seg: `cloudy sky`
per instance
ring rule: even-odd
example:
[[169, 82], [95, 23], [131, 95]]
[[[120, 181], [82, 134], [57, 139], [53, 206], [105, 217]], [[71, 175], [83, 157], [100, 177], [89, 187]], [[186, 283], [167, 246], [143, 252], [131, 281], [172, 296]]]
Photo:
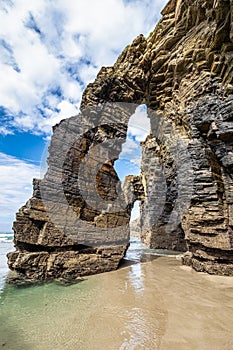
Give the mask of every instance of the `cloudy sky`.
[[[33, 177], [39, 177], [41, 170], [40, 164], [43, 152], [47, 145], [51, 132], [51, 127], [62, 119], [78, 113], [82, 93], [86, 85], [94, 79], [101, 66], [112, 65], [122, 50], [140, 33], [148, 35], [160, 17], [160, 11], [164, 7], [166, 0], [41, 0], [0, 0], [0, 159], [0, 231], [10, 231], [15, 214], [19, 207], [30, 197], [32, 189], [31, 182]], [[149, 125], [146, 121], [140, 131], [133, 128], [139, 117], [146, 117], [145, 109], [141, 108], [132, 120], [129, 132], [129, 139], [122, 152], [121, 161], [117, 166], [120, 177], [126, 176], [126, 163], [129, 162], [131, 173], [138, 171], [138, 158], [140, 151], [138, 143], [146, 134]]]

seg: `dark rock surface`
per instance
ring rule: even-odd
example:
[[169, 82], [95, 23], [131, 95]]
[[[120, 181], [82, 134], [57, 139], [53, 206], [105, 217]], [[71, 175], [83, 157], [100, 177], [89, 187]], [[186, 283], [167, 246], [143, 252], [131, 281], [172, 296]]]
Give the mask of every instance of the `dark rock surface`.
[[[133, 201], [141, 200], [141, 216], [140, 221], [143, 241], [151, 247], [188, 251], [182, 261], [197, 270], [215, 274], [233, 275], [233, 24], [233, 3], [229, 0], [171, 0], [162, 12], [162, 18], [149, 38], [140, 35], [122, 53], [113, 67], [103, 67], [92, 84], [88, 85], [83, 95], [80, 116], [63, 121], [55, 128], [50, 148], [49, 169], [42, 181], [35, 180], [33, 197], [18, 212], [14, 226], [16, 251], [7, 255], [10, 268], [24, 274], [29, 278], [40, 279], [58, 278], [68, 274], [75, 278], [80, 275], [112, 270], [117, 267], [127, 248], [129, 239], [128, 225]], [[128, 108], [118, 107], [113, 119], [109, 103], [146, 104], [151, 122], [151, 133], [142, 145], [143, 149], [141, 175], [135, 179], [129, 178], [125, 185], [125, 203], [120, 210], [99, 209], [95, 195], [89, 197], [97, 203], [87, 203], [77, 185], [84, 186], [91, 175], [86, 173], [87, 169], [98, 169], [97, 164], [103, 163], [96, 177], [97, 191], [101, 199], [114, 202], [120, 190], [118, 179], [113, 167], [126, 136], [127, 122], [136, 107]], [[95, 153], [80, 176], [80, 165], [93, 148], [104, 142], [116, 138], [120, 141], [115, 155], [107, 154], [105, 161]], [[103, 117], [97, 113], [98, 108], [106, 111]], [[89, 181], [87, 192], [95, 191]], [[72, 207], [72, 215], [67, 215]], [[85, 224], [90, 223], [89, 230]]]

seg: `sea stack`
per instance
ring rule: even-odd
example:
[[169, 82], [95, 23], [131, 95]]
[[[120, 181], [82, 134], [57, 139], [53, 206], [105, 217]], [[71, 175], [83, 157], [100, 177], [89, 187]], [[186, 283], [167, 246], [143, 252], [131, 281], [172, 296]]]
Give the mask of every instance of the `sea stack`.
[[[153, 32], [146, 38], [140, 34], [120, 55], [113, 67], [103, 67], [93, 83], [89, 84], [83, 94], [80, 115], [65, 120], [55, 127], [50, 146], [47, 172], [42, 180], [34, 180], [34, 195], [18, 212], [13, 226], [15, 251], [8, 254], [8, 264], [11, 269], [32, 280], [49, 280], [60, 277], [70, 278], [112, 270], [117, 268], [127, 249], [129, 242], [129, 223], [133, 201], [140, 200], [140, 213], [141, 239], [150, 247], [187, 251], [183, 257], [183, 263], [192, 266], [195, 270], [220, 275], [233, 275], [233, 2], [229, 0], [170, 0], [162, 12], [162, 17]], [[119, 180], [114, 168], [114, 162], [120, 154], [122, 144], [126, 138], [128, 121], [137, 105], [146, 104], [151, 122], [151, 133], [142, 144], [141, 176], [127, 176], [123, 189], [119, 185]], [[118, 145], [105, 153], [101, 147], [117, 139]]]

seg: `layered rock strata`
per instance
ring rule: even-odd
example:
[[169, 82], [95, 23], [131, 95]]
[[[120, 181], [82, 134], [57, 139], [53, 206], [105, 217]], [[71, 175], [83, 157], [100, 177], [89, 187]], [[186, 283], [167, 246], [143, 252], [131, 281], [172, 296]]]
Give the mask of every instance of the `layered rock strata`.
[[[122, 53], [113, 67], [103, 67], [92, 84], [88, 85], [83, 95], [79, 119], [88, 126], [85, 132], [81, 131], [75, 119], [64, 120], [55, 130], [49, 160], [49, 169], [42, 183], [46, 183], [46, 193], [50, 193], [57, 179], [64, 184], [62, 191], [65, 195], [63, 217], [71, 208], [78, 218], [104, 230], [110, 226], [115, 234], [103, 244], [103, 236], [106, 241], [106, 231], [98, 231], [94, 239], [87, 240], [88, 231], [85, 226], [78, 227], [73, 214], [70, 225], [59, 222], [59, 217], [48, 218], [41, 197], [41, 183], [36, 182], [33, 198], [19, 211], [14, 226], [16, 252], [9, 254], [8, 259], [10, 268], [32, 277], [45, 278], [67, 273], [76, 275], [106, 271], [117, 267], [128, 245], [128, 224], [133, 201], [141, 201], [141, 224], [142, 238], [150, 247], [188, 250], [182, 261], [197, 270], [215, 274], [233, 275], [233, 85], [233, 3], [229, 0], [171, 0], [163, 10], [161, 20], [148, 38], [140, 35]], [[126, 184], [126, 202], [122, 210], [109, 213], [106, 207], [103, 212], [86, 203], [75, 184], [79, 177], [79, 166], [92, 147], [109, 139], [119, 138], [124, 142], [126, 135], [126, 124], [136, 105], [146, 104], [151, 122], [151, 132], [143, 144], [142, 170], [139, 179], [130, 178]], [[113, 168], [114, 161], [121, 151], [119, 146], [113, 158], [108, 155], [96, 178], [99, 195], [104, 199], [113, 201], [120, 189], [117, 185], [117, 176]], [[110, 119], [100, 118], [96, 125], [96, 107], [116, 103], [132, 104], [132, 108], [122, 108], [113, 121], [113, 127], [109, 129]], [[74, 146], [67, 152], [64, 145], [71, 134], [80, 135], [80, 140], [73, 142]], [[62, 164], [62, 174], [57, 175], [57, 162], [63, 150], [67, 155]], [[53, 200], [52, 195], [46, 200], [51, 203], [51, 208], [56, 208], [57, 198]]]
[[[23, 277], [34, 280], [51, 280], [57, 278], [70, 280], [82, 276], [116, 269], [124, 256], [129, 243], [129, 232], [130, 206], [125, 203], [118, 177], [113, 167], [114, 161], [121, 149], [121, 144], [125, 139], [125, 128], [123, 124], [108, 125], [99, 120], [93, 123], [83, 114], [63, 121], [55, 127], [50, 146], [47, 172], [42, 180], [34, 180], [33, 185], [34, 189], [32, 198], [18, 211], [13, 227], [15, 233], [14, 240], [16, 251], [8, 255], [8, 263], [10, 268], [18, 273]], [[100, 147], [116, 138], [120, 140], [112, 150], [107, 147]], [[91, 112], [101, 119], [104, 115], [93, 110]], [[110, 108], [111, 116], [114, 111]]]

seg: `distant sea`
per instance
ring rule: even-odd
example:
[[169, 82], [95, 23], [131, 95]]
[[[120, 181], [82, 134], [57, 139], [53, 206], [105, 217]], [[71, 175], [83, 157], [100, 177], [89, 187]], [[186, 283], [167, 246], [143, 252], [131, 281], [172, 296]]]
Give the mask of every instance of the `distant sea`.
[[7, 264], [7, 259], [6, 254], [11, 251], [13, 251], [13, 232], [0, 232], [0, 293], [3, 287], [5, 278], [9, 270]]
[[0, 243], [8, 243], [13, 241], [13, 236], [14, 236], [13, 232], [0, 232]]

